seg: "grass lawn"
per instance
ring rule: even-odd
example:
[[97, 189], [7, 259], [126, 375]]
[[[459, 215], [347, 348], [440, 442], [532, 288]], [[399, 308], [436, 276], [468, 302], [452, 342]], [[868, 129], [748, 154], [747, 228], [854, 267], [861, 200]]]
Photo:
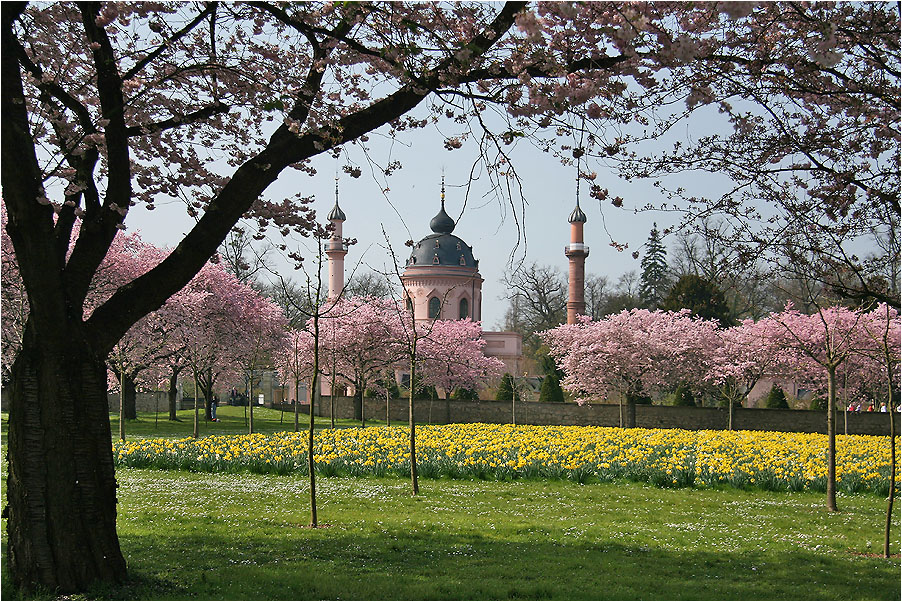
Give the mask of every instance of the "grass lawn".
[[[157, 413], [151, 412], [139, 412], [137, 420], [126, 420], [126, 439], [161, 438], [180, 438], [193, 436], [194, 410], [177, 411], [178, 421], [168, 421], [168, 410]], [[203, 407], [199, 411], [199, 436], [237, 434], [248, 433], [248, 427], [245, 418], [248, 407], [232, 406], [220, 406], [217, 410], [218, 423], [204, 420]], [[258, 406], [254, 408], [254, 431], [258, 433], [269, 433], [294, 430], [294, 413], [289, 411], [282, 412], [278, 410]], [[111, 431], [114, 439], [118, 439], [119, 429], [119, 416], [118, 412], [110, 414]], [[361, 426], [358, 420], [336, 419], [336, 428]], [[305, 432], [309, 425], [309, 414], [299, 413], [299, 429]], [[330, 428], [330, 418], [316, 416], [315, 421], [316, 428]], [[367, 425], [385, 424], [367, 419]], [[5, 412], [3, 418], [4, 424], [8, 416]]]
[[[133, 582], [123, 588], [94, 590], [88, 597], [122, 599], [655, 599], [900, 599], [899, 557], [887, 560], [868, 555], [881, 549], [885, 500], [873, 495], [842, 495], [838, 515], [825, 512], [823, 494], [684, 489], [672, 490], [632, 483], [583, 485], [565, 481], [472, 481], [422, 480], [420, 497], [409, 496], [409, 484], [402, 479], [322, 478], [318, 480], [320, 530], [304, 527], [309, 521], [309, 490], [305, 476], [236, 475], [126, 469], [119, 471], [119, 536]], [[897, 523], [893, 547], [900, 549]], [[15, 597], [4, 587], [2, 598]]]
[[[231, 474], [120, 468], [118, 534], [130, 571], [130, 582], [119, 588], [97, 588], [83, 597], [89, 599], [590, 599], [729, 599], [900, 600], [899, 510], [897, 505], [892, 547], [895, 558], [881, 559], [886, 500], [874, 494], [839, 494], [840, 513], [825, 512], [823, 493], [791, 493], [725, 488], [663, 489], [639, 483], [596, 483], [581, 485], [572, 481], [528, 479], [505, 481], [421, 479], [421, 496], [412, 498], [407, 480], [396, 478], [317, 478], [319, 521], [325, 528], [309, 529], [309, 483], [304, 475]], [[130, 437], [190, 437], [193, 411], [185, 411], [179, 424], [144, 414], [128, 424]], [[245, 432], [243, 407], [221, 407], [222, 423], [201, 423], [201, 435]], [[256, 409], [255, 425], [261, 433], [292, 429], [294, 417], [274, 410]], [[17, 598], [4, 579], [0, 598]], [[328, 419], [316, 419], [318, 427], [328, 427]], [[1, 469], [5, 494], [6, 464]]]

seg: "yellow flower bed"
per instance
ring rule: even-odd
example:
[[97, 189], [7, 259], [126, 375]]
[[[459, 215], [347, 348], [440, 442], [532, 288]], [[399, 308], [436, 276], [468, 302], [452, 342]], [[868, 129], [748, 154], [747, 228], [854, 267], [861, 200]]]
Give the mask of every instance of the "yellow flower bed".
[[[545, 477], [603, 481], [624, 478], [668, 487], [726, 484], [778, 490], [824, 490], [827, 472], [826, 435], [748, 431], [693, 431], [673, 429], [626, 429], [603, 427], [520, 426], [481, 424], [438, 425], [417, 427], [418, 470], [425, 477], [476, 478], [518, 478]], [[267, 435], [208, 436], [198, 440], [152, 439], [114, 444], [114, 455], [119, 465], [213, 471], [243, 471], [285, 473], [307, 470], [307, 433], [282, 433]], [[409, 433], [406, 427], [375, 427], [316, 431], [314, 454], [318, 474], [376, 475], [409, 473]], [[839, 489], [887, 494], [890, 465], [888, 437], [837, 435], [837, 480]]]

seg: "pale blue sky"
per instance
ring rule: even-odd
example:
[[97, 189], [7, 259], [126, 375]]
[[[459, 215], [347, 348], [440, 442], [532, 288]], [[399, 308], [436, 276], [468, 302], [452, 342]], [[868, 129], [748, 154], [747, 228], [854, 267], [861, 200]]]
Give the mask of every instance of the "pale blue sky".
[[[388, 178], [369, 165], [357, 146], [348, 145], [349, 156], [363, 171], [359, 179], [340, 172], [340, 204], [347, 216], [343, 235], [359, 240], [346, 257], [346, 272], [362, 259], [364, 269], [386, 270], [391, 259], [384, 249], [383, 225], [401, 261], [410, 253], [403, 243], [409, 239], [418, 240], [430, 233], [429, 220], [439, 211], [442, 170], [446, 177], [446, 210], [458, 223], [454, 233], [473, 246], [483, 280], [483, 322], [486, 329], [500, 328], [507, 305], [501, 280], [505, 270], [522, 262], [557, 266], [566, 274], [567, 261], [563, 249], [569, 241], [568, 217], [575, 204], [575, 167], [561, 165], [557, 159], [522, 141], [511, 153], [521, 178], [526, 204], [520, 244], [517, 248], [517, 228], [510, 206], [493, 193], [483, 169], [474, 170], [478, 178], [471, 184], [466, 209], [467, 182], [476, 153], [469, 145], [454, 151], [444, 149], [442, 135], [434, 129], [400, 133], [400, 141], [391, 142], [376, 133], [369, 141], [369, 155], [382, 166], [395, 159], [404, 166]], [[586, 170], [598, 172], [597, 183], [625, 199], [622, 209], [590, 198], [586, 182], [581, 183], [580, 203], [588, 217], [584, 238], [591, 251], [585, 266], [588, 274], [608, 276], [613, 284], [620, 275], [631, 270], [639, 270], [639, 260], [633, 259], [632, 252], [644, 244], [654, 221], [661, 229], [674, 225], [680, 216], [655, 212], [634, 213], [635, 208], [662, 201], [661, 193], [649, 181], [627, 182], [601, 167], [593, 166]], [[315, 160], [316, 176], [287, 170], [267, 191], [270, 198], [279, 199], [298, 193], [315, 196], [314, 208], [322, 221], [333, 204], [336, 170], [347, 161], [322, 155]], [[192, 224], [181, 202], [160, 202], [152, 213], [138, 206], [127, 221], [130, 231], [139, 229], [145, 239], [158, 245], [174, 245]], [[693, 180], [705, 184], [696, 194], [716, 194], [714, 177]], [[274, 265], [288, 278], [296, 275], [290, 267], [273, 254]], [[610, 246], [611, 239], [630, 247], [622, 253]], [[299, 239], [299, 245], [309, 245], [309, 240]]]
[[[394, 143], [390, 158], [400, 160], [404, 167], [388, 178], [374, 173], [358, 151], [353, 157], [364, 172], [358, 180], [340, 173], [340, 204], [347, 216], [343, 235], [358, 239], [346, 258], [346, 271], [362, 258], [364, 271], [370, 266], [381, 271], [391, 264], [382, 235], [383, 224], [401, 261], [410, 253], [403, 242], [430, 234], [429, 221], [439, 211], [442, 169], [446, 179], [446, 210], [458, 223], [454, 233], [473, 246], [483, 279], [483, 320], [485, 329], [500, 327], [507, 304], [501, 279], [512, 259], [557, 266], [566, 273], [567, 260], [562, 249], [569, 241], [569, 215], [575, 204], [574, 168], [562, 166], [557, 160], [523, 143], [514, 153], [517, 169], [521, 175], [527, 204], [520, 243], [517, 249], [517, 229], [510, 206], [493, 194], [485, 174], [471, 185], [465, 210], [466, 185], [474, 157], [467, 147], [453, 151], [446, 150], [435, 132], [424, 131], [406, 135], [407, 144]], [[631, 251], [643, 245], [655, 220], [661, 228], [671, 225], [676, 216], [653, 213], [633, 214], [633, 208], [659, 199], [657, 190], [648, 182], [628, 183], [611, 174], [598, 171], [598, 183], [626, 199], [622, 210], [588, 197], [586, 182], [581, 184], [581, 204], [588, 217], [584, 235], [591, 252], [586, 265], [587, 273], [609, 276], [613, 282], [621, 273], [639, 268], [639, 261], [632, 258]], [[286, 171], [269, 190], [269, 197], [279, 198], [297, 193], [316, 196], [314, 206], [321, 221], [334, 203], [335, 169], [345, 162], [322, 156], [315, 161], [317, 176]], [[159, 203], [152, 213], [137, 206], [127, 221], [130, 231], [138, 229], [146, 240], [161, 245], [174, 245], [192, 225], [181, 202]], [[374, 137], [371, 141], [372, 157], [384, 165], [390, 151]], [[619, 252], [610, 246], [611, 237], [630, 246], [628, 251]], [[279, 269], [290, 278], [293, 270], [285, 264]]]

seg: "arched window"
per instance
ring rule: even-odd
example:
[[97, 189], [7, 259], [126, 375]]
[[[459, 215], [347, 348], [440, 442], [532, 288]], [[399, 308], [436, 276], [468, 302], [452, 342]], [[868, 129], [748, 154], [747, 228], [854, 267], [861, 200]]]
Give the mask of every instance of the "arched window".
[[433, 297], [429, 299], [428, 308], [428, 317], [431, 319], [435, 319], [439, 318], [441, 303], [438, 297]]
[[465, 256], [461, 254], [459, 262], [460, 265], [465, 266], [466, 264]]
[[464, 319], [469, 317], [469, 302], [467, 298], [461, 298], [459, 305], [459, 318]]
[[438, 255], [434, 255], [433, 260], [433, 264], [439, 264], [439, 259]]
[[406, 297], [406, 308], [409, 312], [413, 313], [413, 304], [411, 299], [408, 295], [408, 297]]

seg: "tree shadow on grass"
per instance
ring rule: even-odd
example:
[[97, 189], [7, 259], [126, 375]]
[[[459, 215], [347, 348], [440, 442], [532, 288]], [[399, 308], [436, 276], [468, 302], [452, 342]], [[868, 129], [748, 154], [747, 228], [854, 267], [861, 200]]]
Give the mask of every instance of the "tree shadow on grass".
[[88, 597], [131, 599], [388, 599], [675, 599], [900, 599], [897, 560], [855, 558], [798, 550], [788, 554], [773, 552], [688, 552], [625, 545], [617, 541], [579, 540], [566, 544], [543, 541], [505, 541], [486, 536], [436, 532], [421, 533], [398, 530], [377, 534], [350, 534], [339, 526], [324, 530], [296, 529], [286, 524], [267, 536], [247, 537], [237, 532], [234, 538], [188, 535], [162, 537], [151, 535], [123, 535], [121, 544], [128, 557], [132, 581], [127, 587], [89, 592]]

